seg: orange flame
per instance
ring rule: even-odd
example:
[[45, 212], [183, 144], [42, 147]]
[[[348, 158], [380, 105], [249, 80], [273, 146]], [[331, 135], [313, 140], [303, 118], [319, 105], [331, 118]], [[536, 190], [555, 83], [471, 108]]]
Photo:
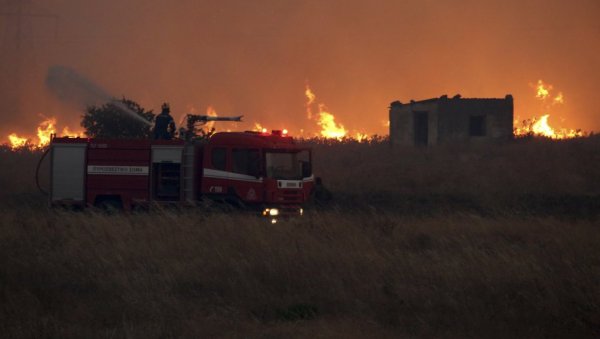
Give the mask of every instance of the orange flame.
[[60, 135], [64, 137], [76, 138], [85, 136], [84, 135], [84, 133], [80, 131], [81, 132], [71, 131], [70, 128], [67, 126], [63, 128]]
[[9, 147], [13, 150], [17, 150], [15, 149], [27, 147], [28, 143], [28, 139], [23, 137], [19, 137], [16, 133], [13, 133], [8, 136], [9, 142]]
[[564, 104], [564, 96], [562, 92], [559, 92], [557, 96], [553, 99], [553, 104]]
[[307, 112], [307, 117], [310, 121], [312, 118], [312, 111], [311, 106], [314, 102], [316, 98], [316, 95], [315, 95], [307, 84], [306, 86], [305, 93], [305, 94], [307, 98], [306, 108]]
[[550, 95], [550, 91], [553, 89], [552, 85], [546, 85], [542, 80], [538, 80], [536, 87], [536, 98], [541, 99], [539, 100], [544, 100]]
[[365, 142], [369, 140], [369, 136], [366, 134], [362, 134], [364, 133], [357, 132], [355, 136], [355, 139], [359, 142]]
[[347, 132], [343, 125], [336, 123], [334, 115], [326, 111], [324, 104], [318, 104], [319, 112], [319, 121], [316, 123], [321, 126], [320, 135], [326, 138], [332, 138], [341, 139], [346, 136]]
[[[218, 115], [216, 111], [212, 106], [208, 106], [206, 110], [206, 115], [209, 116], [217, 117]], [[209, 131], [213, 129], [215, 124], [215, 121], [211, 121], [207, 122], [205, 126], [206, 126], [207, 130], [209, 130]]]
[[548, 122], [549, 116], [551, 115], [547, 114], [542, 116], [538, 119], [533, 117], [531, 120], [526, 120], [522, 122], [522, 126], [515, 128], [515, 135], [520, 136], [528, 135], [541, 136], [554, 139], [566, 139], [579, 137], [583, 137], [585, 134], [582, 130], [565, 129], [561, 129], [557, 130], [551, 127]]
[[268, 131], [267, 129], [263, 127], [260, 123], [256, 123], [255, 121], [253, 130], [258, 132], [265, 133]]
[[[584, 136], [585, 133], [580, 130], [564, 129], [565, 128], [558, 129], [552, 128], [549, 123], [550, 114], [546, 113], [539, 118], [534, 117], [534, 118], [522, 121], [520, 126], [514, 128], [514, 134], [517, 136], [529, 135], [546, 137], [554, 139], [564, 139], [580, 137]], [[565, 98], [563, 93], [559, 92], [556, 96], [552, 97], [551, 93], [553, 86], [545, 83], [541, 80], [538, 80], [537, 85], [534, 86], [536, 94], [536, 98], [542, 102], [542, 109], [546, 111], [551, 109], [555, 105], [565, 103]], [[517, 119], [515, 122], [515, 127], [519, 123]]]
[[547, 114], [545, 115], [544, 115], [537, 121], [532, 125], [532, 129], [533, 133], [544, 136], [548, 137], [552, 137], [555, 136], [555, 132], [553, 128], [548, 125], [548, 121], [549, 115]]
[[[16, 134], [18, 133], [11, 133], [8, 137], [8, 146], [13, 150], [24, 148], [38, 149], [47, 146], [50, 142], [52, 135], [56, 133], [56, 118], [45, 118], [38, 126], [36, 129], [36, 137], [23, 137]], [[81, 137], [85, 134], [82, 132], [73, 131], [66, 125], [62, 130], [61, 136], [72, 137]], [[37, 142], [32, 142], [33, 138], [37, 139]]]
[[[544, 83], [542, 80], [538, 80], [537, 84], [535, 85], [536, 97], [537, 99], [543, 101], [545, 104], [547, 100], [551, 98], [551, 91], [553, 90], [553, 86], [549, 84]], [[551, 104], [564, 104], [564, 96], [562, 92], [560, 92], [552, 99]]]
[[49, 144], [51, 139], [52, 134], [56, 133], [55, 125], [56, 125], [56, 118], [50, 118], [41, 122], [37, 128], [37, 135], [38, 139], [37, 148], [41, 148]]
[[[318, 119], [317, 123], [321, 128], [320, 135], [325, 138], [343, 139], [347, 135], [347, 131], [342, 124], [336, 123], [334, 115], [326, 111], [326, 108], [324, 104], [320, 103], [318, 106]], [[308, 85], [306, 87], [305, 94], [307, 98], [307, 113], [310, 120], [312, 117], [312, 111], [311, 107], [314, 103], [316, 99], [316, 95], [312, 91]]]

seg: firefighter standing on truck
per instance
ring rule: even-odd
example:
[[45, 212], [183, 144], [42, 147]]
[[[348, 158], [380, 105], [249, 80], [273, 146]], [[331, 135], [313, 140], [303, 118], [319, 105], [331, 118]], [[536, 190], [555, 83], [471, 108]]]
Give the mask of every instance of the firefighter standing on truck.
[[155, 139], [161, 139], [168, 140], [172, 139], [175, 131], [175, 125], [173, 117], [170, 114], [170, 108], [168, 103], [163, 103], [161, 113], [155, 117], [155, 124], [153, 134]]

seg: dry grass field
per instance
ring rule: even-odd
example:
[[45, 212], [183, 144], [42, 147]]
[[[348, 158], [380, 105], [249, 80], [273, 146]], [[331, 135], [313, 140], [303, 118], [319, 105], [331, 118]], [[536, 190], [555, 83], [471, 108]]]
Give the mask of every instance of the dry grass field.
[[108, 215], [92, 210], [80, 212], [47, 209], [32, 179], [39, 153], [0, 151], [0, 272], [0, 333], [6, 338], [124, 338], [229, 337], [285, 338], [448, 337], [541, 337], [590, 338], [600, 336], [600, 137], [568, 141], [522, 140], [503, 145], [460, 145], [418, 149], [390, 149], [387, 144], [326, 144], [313, 141], [315, 169], [334, 196], [332, 203], [312, 207], [305, 217], [272, 225], [241, 211], [227, 214], [205, 209], [168, 210], [156, 209], [145, 213]]
[[471, 209], [480, 212], [512, 212], [570, 213], [574, 215], [597, 213], [600, 208], [600, 136], [562, 141], [544, 140], [518, 140], [507, 144], [453, 145], [425, 148], [390, 148], [387, 143], [367, 144], [352, 143], [327, 145], [315, 144], [315, 172], [322, 176], [325, 183], [336, 195], [336, 201], [387, 209], [402, 210], [407, 213], [431, 213], [446, 208], [450, 211]]

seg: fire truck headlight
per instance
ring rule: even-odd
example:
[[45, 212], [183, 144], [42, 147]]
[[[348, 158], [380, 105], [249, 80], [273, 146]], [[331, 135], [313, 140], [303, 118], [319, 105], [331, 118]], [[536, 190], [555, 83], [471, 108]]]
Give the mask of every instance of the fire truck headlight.
[[275, 216], [279, 215], [279, 213], [278, 209], [274, 208], [272, 210], [271, 208], [268, 212], [270, 216]]
[[303, 212], [303, 208], [300, 208], [299, 211], [299, 215], [302, 216], [303, 216], [304, 210]]

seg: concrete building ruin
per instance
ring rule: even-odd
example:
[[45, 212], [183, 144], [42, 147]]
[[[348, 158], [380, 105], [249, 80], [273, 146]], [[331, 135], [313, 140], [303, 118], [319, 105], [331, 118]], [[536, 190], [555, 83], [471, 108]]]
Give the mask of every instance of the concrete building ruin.
[[505, 99], [489, 98], [461, 98], [459, 94], [451, 99], [445, 95], [440, 97], [403, 104], [398, 100], [391, 103], [389, 112], [390, 130], [390, 141], [392, 145], [419, 146], [433, 145], [456, 142], [468, 142], [490, 140], [510, 140], [513, 136], [513, 95], [506, 95]]

